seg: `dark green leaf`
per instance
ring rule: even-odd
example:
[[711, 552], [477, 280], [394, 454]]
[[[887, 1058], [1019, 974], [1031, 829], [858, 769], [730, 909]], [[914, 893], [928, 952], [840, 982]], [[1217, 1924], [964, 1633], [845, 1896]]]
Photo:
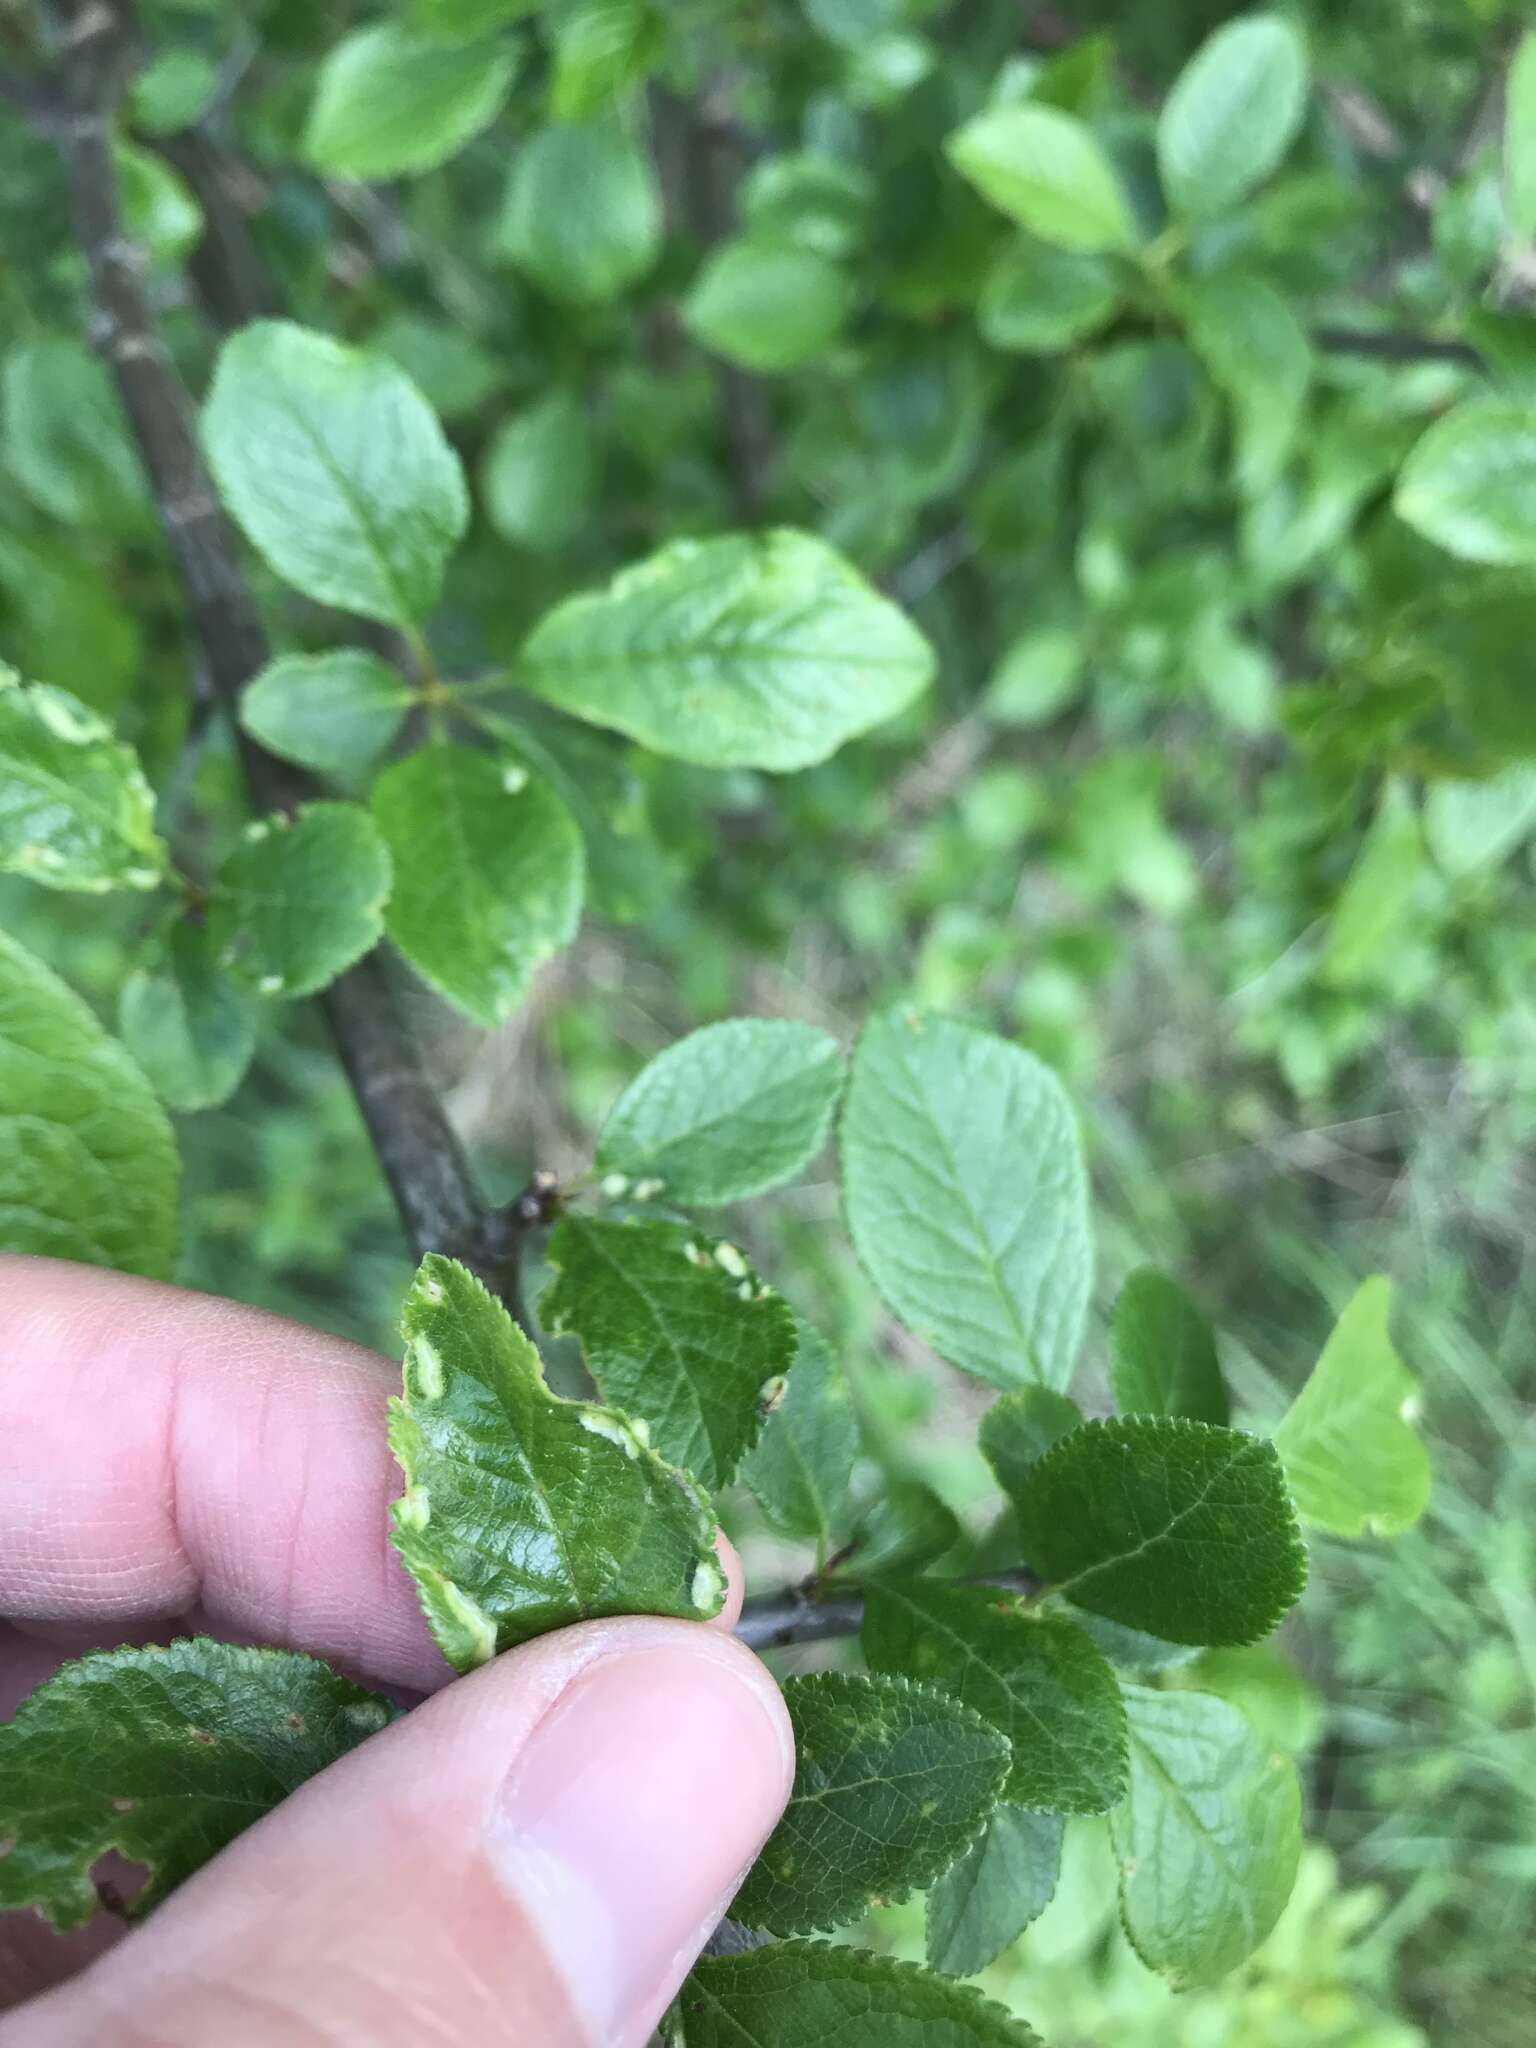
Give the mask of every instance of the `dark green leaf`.
[[0, 932], [0, 1246], [7, 1250], [107, 1266], [162, 1279], [171, 1277], [178, 1232], [178, 1155], [168, 1119], [138, 1067], [71, 989], [13, 941]]
[[1009, 1737], [1014, 1757], [1001, 1794], [1009, 1803], [1038, 1811], [1097, 1814], [1121, 1797], [1125, 1767], [1125, 1729], [1118, 1684], [1109, 1666], [1079, 1628], [1063, 1618], [1035, 1616], [1023, 1610], [1018, 1597], [996, 1588], [919, 1579], [870, 1585], [861, 1643], [872, 1670], [909, 1676], [951, 1691]]
[[990, 107], [972, 118], [945, 145], [951, 162], [990, 202], [1042, 240], [1064, 249], [1090, 254], [1130, 250], [1136, 234], [1117, 175], [1090, 129], [1075, 117], [1044, 105], [1031, 102]]
[[635, 1613], [703, 1619], [720, 1611], [726, 1580], [714, 1550], [714, 1517], [694, 1484], [651, 1451], [637, 1428], [616, 1410], [555, 1398], [543, 1381], [537, 1352], [480, 1282], [455, 1262], [433, 1254], [423, 1264], [405, 1304], [403, 1327], [407, 1342], [403, 1398], [393, 1401], [389, 1440], [408, 1484], [394, 1507], [394, 1542], [414, 1578], [433, 1636], [454, 1667], [466, 1671], [522, 1641], [581, 1619]]
[[783, 1301], [759, 1281], [735, 1247], [672, 1221], [622, 1222], [569, 1216], [558, 1225], [547, 1250], [558, 1277], [540, 1303], [540, 1316], [551, 1333], [578, 1336], [588, 1368], [601, 1393], [643, 1421], [662, 1454], [713, 1490], [728, 1483], [760, 1427], [771, 1384], [793, 1365], [796, 1341], [794, 1319]]
[[380, 937], [391, 880], [390, 854], [368, 812], [353, 804], [322, 802], [310, 805], [292, 819], [282, 814], [253, 823], [221, 866], [208, 902], [208, 932], [221, 964], [264, 995], [294, 998], [317, 993], [372, 947]]
[[1034, 1813], [1006, 1804], [997, 1807], [974, 1844], [928, 1892], [926, 1921], [927, 1957], [930, 1967], [951, 1976], [971, 1976], [988, 1967], [1052, 1901], [1058, 1877], [1064, 1824], [1061, 1815]]
[[154, 828], [154, 798], [132, 749], [116, 741], [108, 724], [74, 696], [46, 684], [23, 685], [16, 673], [0, 664], [0, 868], [54, 888], [95, 893], [124, 888], [151, 889], [165, 879], [166, 851]]
[[1117, 1405], [1122, 1411], [1186, 1417], [1224, 1425], [1230, 1418], [1230, 1402], [1217, 1357], [1214, 1331], [1200, 1309], [1174, 1281], [1149, 1266], [1131, 1273], [1116, 1301], [1111, 1328], [1112, 1380]]
[[824, 1673], [789, 1679], [782, 1690], [795, 1736], [796, 1772], [789, 1806], [730, 1907], [733, 1920], [782, 1935], [830, 1930], [860, 1917], [877, 1901], [894, 1902], [938, 1876], [971, 1843], [996, 1798], [1010, 1762], [1009, 1742], [998, 1730], [969, 1708], [904, 1678]]
[[1307, 55], [1297, 28], [1278, 15], [1258, 14], [1227, 22], [1204, 43], [1174, 83], [1157, 125], [1157, 150], [1162, 179], [1171, 204], [1183, 213], [1205, 217], [1233, 206], [1276, 168], [1292, 143], [1304, 115], [1307, 86]]
[[1235, 272], [1222, 272], [1186, 283], [1179, 299], [1191, 343], [1231, 402], [1234, 420], [1235, 470], [1238, 488], [1252, 497], [1274, 486], [1296, 442], [1312, 370], [1312, 348], [1305, 331], [1288, 302], [1265, 280]]
[[856, 1583], [877, 1575], [916, 1572], [927, 1568], [955, 1546], [962, 1534], [958, 1517], [928, 1486], [912, 1481], [887, 1479], [859, 1516], [851, 1539], [849, 1555], [839, 1569]]
[[91, 1866], [113, 1849], [148, 1870], [148, 1880], [127, 1909], [137, 1919], [298, 1786], [387, 1725], [390, 1705], [306, 1656], [195, 1638], [160, 1646], [97, 1652], [65, 1666], [29, 1698], [0, 1730], [0, 1912], [36, 1907], [61, 1929], [84, 1925], [100, 1907]]
[[915, 1965], [853, 1949], [816, 1942], [794, 1941], [773, 1944], [744, 1954], [709, 1958], [696, 1965], [676, 2003], [676, 2036], [684, 2048], [1040, 2048], [1034, 2030], [973, 1989], [939, 1978]]
[[618, 576], [606, 590], [569, 599], [541, 620], [524, 648], [521, 679], [530, 689], [577, 716], [625, 733], [661, 753], [709, 767], [752, 766], [787, 772], [824, 760], [848, 739], [897, 714], [929, 683], [932, 653], [916, 629], [828, 546], [808, 535], [780, 529], [759, 535], [677, 542]]
[[859, 1448], [858, 1422], [847, 1381], [834, 1350], [824, 1337], [796, 1317], [796, 1355], [783, 1397], [770, 1411], [758, 1439], [740, 1465], [739, 1476], [755, 1496], [766, 1518], [781, 1536], [815, 1541], [820, 1555], [826, 1556], [843, 1521], [850, 1478]]
[[1063, 1388], [1071, 1378], [1086, 1309], [1091, 1271], [1086, 1179], [1074, 1115], [1055, 1076], [1031, 1055], [992, 1035], [952, 1020], [901, 1010], [869, 1022], [858, 1043], [840, 1132], [847, 1219], [859, 1257], [891, 1310], [952, 1363], [1002, 1387], [1033, 1381]]
[[820, 357], [837, 339], [851, 311], [853, 290], [839, 266], [814, 250], [791, 241], [750, 237], [723, 244], [710, 255], [682, 306], [684, 324], [701, 345], [747, 369], [765, 374], [787, 371]]
[[395, 860], [396, 880], [385, 917], [389, 936], [422, 975], [474, 1020], [489, 1028], [504, 1020], [526, 996], [535, 968], [573, 938], [580, 918], [583, 882], [583, 846], [576, 825], [553, 791], [523, 767], [457, 746], [438, 744], [424, 748], [383, 772], [372, 791], [372, 811]]
[[126, 1046], [164, 1101], [175, 1110], [191, 1112], [219, 1105], [235, 1091], [250, 1064], [256, 1041], [256, 1002], [245, 987], [216, 965], [206, 928], [180, 916], [153, 943], [123, 985], [119, 1002], [119, 1027]]
[[659, 1181], [668, 1201], [684, 1207], [724, 1205], [762, 1193], [795, 1176], [824, 1146], [842, 1081], [842, 1059], [835, 1041], [822, 1032], [791, 1020], [737, 1019], [698, 1029], [654, 1058], [631, 1083], [608, 1116], [598, 1143], [597, 1164], [606, 1172]]
[[994, 348], [1043, 355], [1066, 349], [1103, 327], [1117, 307], [1123, 288], [1120, 270], [1109, 258], [1060, 249], [1029, 235], [1022, 235], [1003, 252], [986, 277], [978, 308], [978, 323], [983, 336]]
[[557, 553], [569, 545], [595, 515], [597, 456], [585, 406], [573, 392], [556, 390], [505, 421], [490, 442], [480, 475], [489, 522], [504, 539], [539, 553]]
[[1294, 1764], [1261, 1745], [1240, 1713], [1224, 1701], [1194, 1692], [1158, 1692], [1130, 1683], [1124, 1687], [1130, 1734], [1130, 1786], [1126, 1802], [1110, 1818], [1121, 1867], [1121, 1908], [1125, 1928], [1141, 1959], [1182, 1988], [1215, 1982], [1247, 1958], [1272, 1929], [1292, 1890], [1301, 1847], [1299, 1788]]
[[287, 655], [272, 662], [250, 682], [239, 701], [242, 727], [273, 754], [333, 777], [347, 777], [365, 770], [394, 740], [415, 694], [396, 668], [363, 649], [347, 648], [314, 655]]
[[505, 40], [481, 43], [446, 42], [388, 21], [359, 29], [334, 47], [321, 65], [304, 138], [305, 155], [323, 173], [348, 179], [375, 180], [428, 170], [446, 161], [494, 120], [505, 100], [515, 69], [515, 45]]
[[524, 144], [513, 165], [501, 226], [501, 242], [511, 260], [551, 297], [578, 306], [601, 305], [621, 296], [654, 266], [664, 240], [661, 200], [650, 161], [613, 119], [546, 127]]
[[1062, 1440], [1028, 1472], [1014, 1500], [1027, 1560], [1056, 1590], [1084, 1608], [1173, 1642], [1211, 1646], [1249, 1643], [1267, 1635], [1299, 1596], [1306, 1578], [1306, 1559], [1281, 1465], [1273, 1445], [1243, 1432], [1179, 1418], [1135, 1416], [1087, 1424]]
[[114, 535], [137, 535], [149, 522], [149, 501], [141, 464], [132, 444], [108, 370], [83, 342], [72, 336], [42, 334], [18, 344], [6, 355], [0, 389], [4, 412], [4, 455], [8, 470], [25, 493], [44, 511], [67, 525], [88, 530], [103, 528]]
[[1083, 1418], [1073, 1401], [1047, 1387], [1027, 1387], [1000, 1398], [988, 1409], [979, 1426], [978, 1443], [1004, 1492], [1012, 1495], [1023, 1482], [1028, 1471], [1058, 1440], [1079, 1426]]
[[1401, 1534], [1418, 1520], [1428, 1501], [1432, 1477], [1427, 1450], [1413, 1424], [1420, 1406], [1416, 1382], [1400, 1359], [1390, 1336], [1391, 1284], [1380, 1276], [1365, 1281], [1344, 1309], [1305, 1385], [1276, 1431], [1273, 1440], [1303, 1518], [1339, 1536], [1358, 1538], [1367, 1532], [1387, 1536]]
[[446, 562], [468, 519], [468, 502], [460, 464], [430, 409], [404, 373], [385, 357], [357, 350], [288, 322], [265, 321], [246, 327], [224, 345], [202, 421], [203, 442], [223, 499], [246, 534], [279, 576], [317, 601], [398, 626], [417, 625], [436, 602]]

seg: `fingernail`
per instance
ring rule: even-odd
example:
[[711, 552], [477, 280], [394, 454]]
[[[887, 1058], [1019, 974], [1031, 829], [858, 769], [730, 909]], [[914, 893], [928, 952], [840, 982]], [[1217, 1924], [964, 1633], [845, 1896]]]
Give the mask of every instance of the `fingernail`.
[[487, 1847], [497, 1874], [535, 1927], [594, 2045], [625, 2048], [645, 2042], [781, 1812], [793, 1775], [793, 1756], [786, 1716], [770, 1676], [747, 1652], [715, 1633], [683, 1626], [672, 1644], [609, 1654], [580, 1672], [535, 1728], [500, 1791]]

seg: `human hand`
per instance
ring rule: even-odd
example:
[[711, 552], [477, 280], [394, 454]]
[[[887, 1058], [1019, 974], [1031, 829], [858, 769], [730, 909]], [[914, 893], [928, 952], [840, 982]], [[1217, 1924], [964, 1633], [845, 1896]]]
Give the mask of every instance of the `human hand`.
[[112, 1923], [57, 1937], [30, 1915], [0, 1915], [1, 2048], [423, 2048], [482, 2048], [497, 2040], [558, 2048], [640, 2048], [781, 1812], [794, 1768], [788, 1722], [771, 1677], [728, 1633], [741, 1603], [738, 1561], [725, 1613], [710, 1625], [644, 1618], [585, 1623], [527, 1645], [453, 1684], [388, 1540], [387, 1502], [400, 1489], [381, 1423], [395, 1371], [375, 1354], [247, 1308], [100, 1271], [45, 1260], [0, 1258], [0, 1718], [66, 1658], [91, 1647], [201, 1632], [308, 1651], [422, 1706], [329, 1769], [245, 1833], [125, 1939]]

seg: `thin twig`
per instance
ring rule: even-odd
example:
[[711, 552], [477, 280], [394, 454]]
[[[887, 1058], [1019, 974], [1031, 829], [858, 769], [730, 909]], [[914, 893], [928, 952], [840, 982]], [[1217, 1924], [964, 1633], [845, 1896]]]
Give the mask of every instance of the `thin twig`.
[[[756, 1651], [856, 1636], [863, 1624], [864, 1596], [862, 1589], [837, 1587], [818, 1594], [813, 1581], [745, 1602], [736, 1631], [737, 1638]], [[1025, 1567], [956, 1582], [994, 1587], [1003, 1592], [1033, 1596], [1044, 1590], [1042, 1581]]]
[[[190, 401], [152, 319], [144, 289], [145, 253], [124, 229], [112, 156], [112, 114], [132, 41], [123, 12], [86, 0], [72, 8], [60, 55], [59, 83], [65, 112], [57, 136], [65, 159], [77, 240], [87, 262], [95, 308], [92, 335], [115, 379], [147, 471], [162, 525], [187, 599], [191, 630], [215, 694], [237, 730], [239, 694], [270, 657], [268, 638], [242, 572], [234, 532], [220, 507], [197, 440]], [[415, 1043], [401, 1019], [382, 959], [374, 953], [334, 982], [321, 999], [362, 1114], [415, 1253], [447, 1251], [480, 1273], [520, 1316], [515, 1264], [522, 1227], [513, 1216], [489, 1208], [479, 1194], [466, 1155], [425, 1074]], [[311, 793], [310, 784], [241, 735], [241, 758], [251, 797], [263, 810], [290, 810]]]
[[1358, 329], [1324, 324], [1313, 330], [1313, 343], [1326, 352], [1400, 362], [1434, 361], [1456, 363], [1477, 369], [1487, 367], [1481, 351], [1472, 343], [1458, 339], [1434, 337], [1403, 330]]

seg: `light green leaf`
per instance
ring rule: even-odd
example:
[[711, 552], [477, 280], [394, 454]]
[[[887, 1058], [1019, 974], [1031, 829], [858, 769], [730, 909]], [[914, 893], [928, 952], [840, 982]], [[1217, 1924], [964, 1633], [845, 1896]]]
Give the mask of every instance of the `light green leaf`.
[[307, 806], [293, 819], [279, 815], [250, 824], [219, 870], [208, 904], [208, 933], [221, 965], [265, 995], [295, 998], [317, 993], [371, 948], [383, 932], [383, 908], [391, 887], [391, 856], [368, 812], [353, 804], [324, 801]]
[[582, 841], [576, 825], [557, 797], [522, 766], [453, 745], [428, 746], [384, 771], [372, 791], [373, 814], [395, 859], [396, 881], [385, 918], [389, 936], [422, 975], [471, 1018], [489, 1028], [504, 1020], [526, 996], [535, 968], [575, 937], [584, 889]]
[[1299, 1758], [1314, 1746], [1320, 1734], [1325, 1710], [1316, 1693], [1294, 1664], [1272, 1642], [1240, 1648], [1204, 1651], [1184, 1671], [1179, 1682], [1187, 1682], [1194, 1690], [1223, 1698], [1243, 1715], [1263, 1744], [1281, 1749]]
[[1037, 1811], [1098, 1814], [1115, 1804], [1124, 1789], [1125, 1731], [1118, 1682], [1106, 1661], [1077, 1626], [1059, 1617], [1026, 1613], [1017, 1597], [995, 1588], [934, 1579], [882, 1580], [868, 1586], [861, 1645], [871, 1670], [909, 1676], [952, 1693], [1002, 1731], [1013, 1745], [1013, 1759], [1001, 1793], [1009, 1803]]
[[978, 1442], [1003, 1491], [1010, 1495], [1021, 1485], [1028, 1470], [1061, 1438], [1081, 1425], [1082, 1417], [1076, 1405], [1064, 1395], [1044, 1386], [1030, 1386], [1002, 1396], [984, 1413], [978, 1430]]
[[1130, 1735], [1130, 1784], [1126, 1803], [1111, 1816], [1111, 1832], [1121, 1865], [1121, 1911], [1127, 1934], [1141, 1959], [1181, 1989], [1216, 1982], [1247, 1958], [1271, 1930], [1290, 1896], [1300, 1855], [1300, 1793], [1294, 1764], [1260, 1744], [1239, 1712], [1222, 1700], [1195, 1692], [1155, 1691], [1128, 1682], [1124, 1688]]
[[695, 1967], [678, 1998], [674, 2034], [681, 2048], [1040, 2048], [1033, 2029], [972, 1988], [937, 1977], [912, 1963], [819, 1941], [776, 1942], [744, 1954], [706, 1958]]
[[584, 405], [575, 393], [557, 390], [504, 421], [490, 442], [481, 472], [481, 485], [489, 521], [502, 538], [540, 553], [557, 553], [574, 540], [593, 517], [597, 469], [596, 449]]
[[1121, 1411], [1185, 1417], [1225, 1425], [1230, 1420], [1230, 1401], [1217, 1356], [1214, 1330], [1200, 1309], [1174, 1281], [1149, 1266], [1131, 1273], [1116, 1301], [1111, 1328], [1112, 1380], [1116, 1402]]
[[271, 753], [329, 776], [345, 778], [362, 772], [391, 744], [416, 694], [395, 667], [363, 649], [345, 648], [313, 655], [287, 655], [274, 660], [253, 679], [240, 697], [241, 726]]
[[737, 1019], [698, 1029], [654, 1058], [627, 1088], [610, 1113], [597, 1144], [597, 1165], [607, 1172], [660, 1181], [668, 1201], [684, 1207], [723, 1205], [760, 1194], [792, 1178], [822, 1150], [842, 1083], [842, 1060], [836, 1042], [823, 1032], [791, 1020]]
[[970, 119], [945, 145], [950, 161], [990, 202], [1042, 240], [1064, 249], [1090, 254], [1129, 251], [1137, 236], [1116, 172], [1090, 129], [1073, 115], [1033, 102], [992, 106]]
[[15, 942], [0, 932], [0, 1244], [5, 1250], [79, 1261], [165, 1279], [172, 1275], [178, 1230], [179, 1159], [168, 1118], [136, 1064], [68, 987]]
[[164, 881], [167, 855], [154, 827], [155, 799], [132, 748], [116, 741], [108, 724], [71, 694], [46, 684], [24, 685], [14, 671], [0, 664], [0, 872], [9, 871], [55, 889], [99, 893], [120, 889], [151, 889]]
[[1357, 1538], [1368, 1532], [1384, 1536], [1398, 1535], [1417, 1522], [1430, 1497], [1431, 1471], [1428, 1454], [1413, 1424], [1419, 1409], [1418, 1385], [1401, 1360], [1390, 1337], [1391, 1285], [1385, 1277], [1366, 1279], [1345, 1308], [1300, 1394], [1275, 1432], [1274, 1442], [1302, 1517], [1336, 1535]]
[[707, 767], [752, 766], [785, 772], [823, 761], [845, 741], [896, 715], [930, 682], [933, 654], [916, 628], [831, 549], [812, 536], [779, 529], [759, 535], [680, 541], [617, 576], [606, 590], [566, 600], [540, 622], [525, 646], [519, 679], [527, 688], [581, 718], [625, 733], [659, 752]]
[[433, 1254], [424, 1261], [406, 1301], [404, 1394], [391, 1403], [390, 1443], [408, 1484], [393, 1509], [394, 1543], [415, 1580], [432, 1635], [455, 1668], [466, 1671], [522, 1641], [583, 1619], [623, 1614], [658, 1614], [698, 1620], [719, 1612], [727, 1585], [715, 1552], [715, 1522], [698, 1488], [649, 1449], [639, 1431], [616, 1409], [557, 1399], [543, 1382], [537, 1352], [480, 1282], [455, 1262]]
[[930, 1967], [952, 1977], [978, 1974], [1015, 1941], [1052, 1900], [1059, 1872], [1064, 1824], [1060, 1815], [1035, 1813], [1005, 1803], [996, 1808], [974, 1844], [928, 1892], [926, 1918], [927, 1959]]
[[1267, 1635], [1299, 1596], [1306, 1578], [1306, 1558], [1275, 1446], [1241, 1431], [1175, 1417], [1133, 1416], [1086, 1424], [1056, 1444], [1027, 1474], [1014, 1500], [1027, 1560], [1058, 1592], [1088, 1610], [1171, 1641], [1204, 1646], [1248, 1644]]
[[1086, 663], [1082, 635], [1074, 630], [1048, 628], [1024, 634], [1007, 648], [988, 685], [982, 706], [985, 715], [998, 724], [1029, 727], [1046, 723], [1074, 702], [1081, 693]]
[[1163, 184], [1171, 205], [1185, 215], [1208, 216], [1231, 208], [1276, 168], [1293, 142], [1304, 115], [1307, 90], [1307, 54], [1297, 28], [1276, 14], [1256, 14], [1227, 22], [1207, 39], [1176, 80], [1157, 124], [1157, 153]]
[[666, 17], [646, 0], [571, 0], [554, 11], [546, 32], [552, 43], [553, 68], [549, 88], [550, 112], [559, 121], [581, 120], [624, 99], [630, 89], [642, 83], [666, 50]]
[[1504, 137], [1504, 191], [1506, 212], [1513, 233], [1526, 238], [1536, 237], [1536, 29], [1526, 29], [1508, 69], [1505, 92]]
[[1399, 473], [1393, 498], [1396, 514], [1435, 544], [1468, 561], [1519, 566], [1536, 562], [1536, 407], [1492, 398], [1466, 400], [1431, 426], [1410, 452]]
[[1395, 943], [1417, 895], [1424, 872], [1421, 834], [1415, 802], [1403, 780], [1393, 777], [1384, 784], [1378, 808], [1338, 898], [1317, 969], [1323, 981], [1345, 988], [1370, 978]]
[[84, 1925], [100, 1908], [91, 1866], [116, 1850], [149, 1873], [125, 1910], [136, 1920], [292, 1791], [382, 1728], [394, 1717], [389, 1704], [307, 1656], [195, 1638], [160, 1646], [96, 1652], [63, 1666], [0, 1729], [0, 1913], [36, 1908], [61, 1930]]
[[155, 136], [174, 133], [194, 124], [206, 110], [219, 87], [219, 67], [213, 58], [201, 50], [171, 47], [161, 50], [132, 81], [127, 98], [133, 125], [140, 133]]
[[245, 986], [217, 967], [206, 927], [178, 916], [126, 979], [119, 998], [119, 1028], [128, 1049], [164, 1101], [173, 1109], [189, 1112], [216, 1106], [233, 1094], [249, 1067], [256, 1043], [256, 1002]]
[[827, 1554], [844, 1519], [849, 1482], [859, 1447], [858, 1423], [847, 1379], [828, 1340], [796, 1317], [797, 1349], [783, 1397], [770, 1411], [758, 1439], [741, 1464], [738, 1477], [751, 1489], [771, 1526], [782, 1536], [816, 1541], [820, 1556]]
[[735, 1247], [665, 1219], [624, 1222], [568, 1216], [556, 1228], [546, 1254], [558, 1277], [542, 1298], [539, 1315], [551, 1334], [574, 1334], [599, 1391], [642, 1421], [662, 1454], [713, 1490], [727, 1484], [760, 1428], [773, 1383], [793, 1365], [796, 1342], [794, 1319], [783, 1301], [759, 1281]]
[[1031, 1054], [957, 1021], [902, 1010], [870, 1021], [859, 1040], [841, 1130], [846, 1213], [856, 1251], [890, 1309], [951, 1363], [1003, 1387], [1034, 1381], [1063, 1389], [1072, 1376], [1092, 1275], [1086, 1180], [1075, 1117], [1055, 1076]]
[[0, 377], [6, 468], [28, 497], [55, 520], [89, 531], [103, 529], [115, 536], [136, 536], [148, 527], [150, 502], [143, 473], [106, 365], [82, 342], [72, 336], [41, 334], [8, 350]]
[[854, 303], [851, 284], [837, 264], [815, 251], [792, 241], [750, 236], [719, 245], [708, 258], [682, 304], [685, 327], [702, 346], [749, 370], [765, 375], [788, 371], [820, 357], [839, 337]]
[[321, 64], [302, 144], [309, 162], [324, 174], [350, 179], [375, 180], [426, 171], [448, 160], [495, 119], [506, 99], [516, 65], [516, 46], [507, 40], [476, 43], [446, 42], [388, 21], [357, 30], [332, 49]]
[[1517, 764], [1483, 781], [1446, 780], [1432, 783], [1425, 796], [1422, 822], [1426, 844], [1443, 874], [1459, 881], [1500, 864], [1536, 830], [1536, 766]]
[[972, 1709], [901, 1677], [822, 1673], [788, 1679], [782, 1690], [795, 1738], [796, 1770], [789, 1806], [732, 1903], [731, 1918], [746, 1926], [785, 1935], [834, 1929], [864, 1915], [875, 1902], [894, 1903], [936, 1878], [971, 1843], [995, 1801], [1010, 1762], [1009, 1741]]
[[276, 574], [309, 597], [395, 626], [418, 625], [437, 600], [447, 559], [468, 521], [468, 501], [460, 464], [429, 407], [396, 364], [287, 322], [264, 320], [243, 329], [224, 344], [202, 420], [203, 442], [221, 494], [234, 517]]
[[1022, 234], [1000, 254], [983, 283], [977, 314], [980, 333], [995, 349], [1034, 354], [1051, 354], [1069, 348], [1104, 327], [1122, 299], [1122, 271], [1108, 258], [1057, 248], [1032, 236]]
[[661, 251], [664, 229], [660, 194], [649, 158], [613, 119], [547, 126], [525, 143], [513, 164], [500, 227], [501, 244], [509, 258], [552, 298], [578, 306], [601, 306], [623, 295], [653, 267]]
[[126, 230], [133, 240], [145, 248], [155, 269], [173, 270], [181, 264], [204, 233], [204, 217], [200, 207], [184, 180], [157, 153], [120, 141], [113, 146], [113, 163]]
[[1262, 278], [1229, 271], [1190, 280], [1180, 289], [1179, 300], [1191, 344], [1231, 403], [1234, 423], [1236, 484], [1246, 496], [1257, 497], [1274, 486], [1297, 440], [1313, 365], [1312, 345], [1288, 301]]

